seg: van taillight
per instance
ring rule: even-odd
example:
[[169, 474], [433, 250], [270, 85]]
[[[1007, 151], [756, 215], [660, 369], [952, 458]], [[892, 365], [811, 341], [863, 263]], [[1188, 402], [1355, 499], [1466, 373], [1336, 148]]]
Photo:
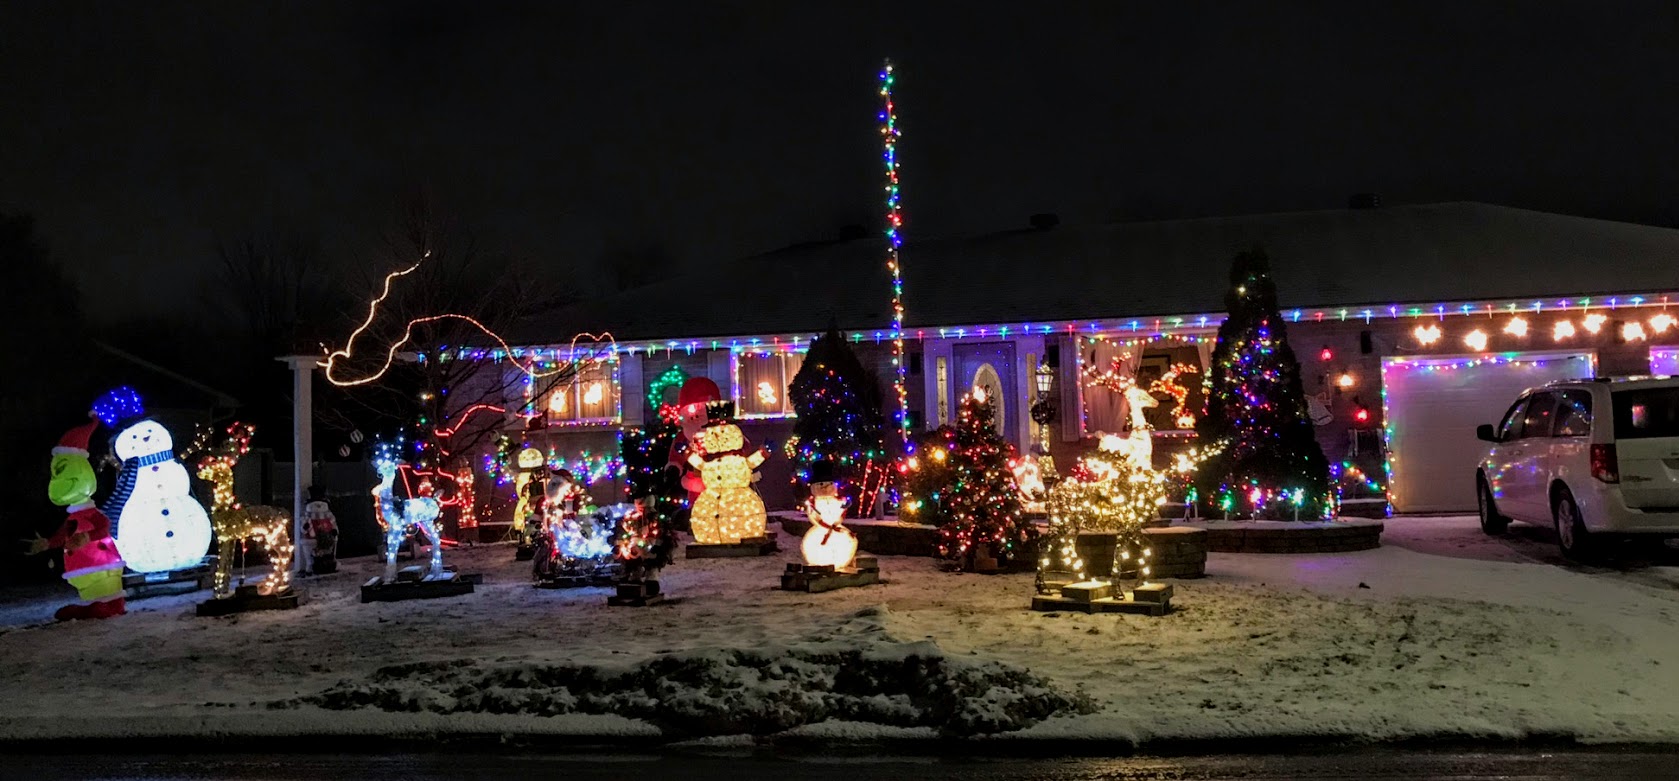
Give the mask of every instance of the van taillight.
[[1590, 467], [1592, 476], [1597, 480], [1607, 483], [1618, 483], [1619, 479], [1616, 446], [1612, 444], [1592, 444], [1590, 448]]

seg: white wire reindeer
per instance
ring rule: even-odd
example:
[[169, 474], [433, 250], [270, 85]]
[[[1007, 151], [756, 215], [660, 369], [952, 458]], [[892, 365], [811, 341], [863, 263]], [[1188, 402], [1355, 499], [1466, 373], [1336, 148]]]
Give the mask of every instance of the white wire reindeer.
[[1105, 441], [1104, 447], [1112, 450], [1142, 468], [1152, 468], [1152, 428], [1146, 420], [1145, 410], [1158, 407], [1159, 403], [1150, 392], [1132, 383], [1124, 391], [1130, 418], [1130, 431], [1124, 440], [1117, 437]]
[[381, 481], [373, 490], [378, 520], [385, 533], [386, 584], [395, 582], [397, 575], [397, 554], [407, 535], [407, 529], [413, 525], [432, 545], [428, 575], [434, 577], [443, 575], [441, 536], [437, 524], [441, 509], [437, 499], [430, 497], [412, 497], [400, 503], [394, 494], [394, 480], [399, 470], [398, 462], [388, 459], [378, 459], [375, 466]]

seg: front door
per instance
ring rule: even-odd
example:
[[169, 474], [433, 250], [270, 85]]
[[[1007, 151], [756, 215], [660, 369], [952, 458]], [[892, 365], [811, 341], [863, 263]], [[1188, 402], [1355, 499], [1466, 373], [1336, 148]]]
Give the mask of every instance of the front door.
[[975, 387], [984, 388], [987, 398], [992, 401], [996, 429], [1005, 439], [1018, 446], [1014, 424], [1020, 402], [1015, 398], [1014, 363], [1015, 346], [1013, 342], [1001, 341], [954, 345], [952, 352], [957, 381], [951, 389], [951, 410], [956, 409], [960, 397], [971, 393]]

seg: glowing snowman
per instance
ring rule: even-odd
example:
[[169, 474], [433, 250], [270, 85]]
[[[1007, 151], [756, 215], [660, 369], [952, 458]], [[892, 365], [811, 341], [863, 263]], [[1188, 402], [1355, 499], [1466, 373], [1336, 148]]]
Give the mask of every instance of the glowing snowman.
[[183, 465], [174, 458], [172, 437], [162, 425], [152, 420], [141, 420], [120, 432], [113, 445], [113, 452], [123, 463], [123, 475], [119, 482], [131, 487], [113, 526], [118, 548], [129, 568], [140, 573], [161, 572], [195, 566], [204, 559], [212, 539], [212, 527], [204, 507], [191, 496], [189, 476]]
[[807, 512], [812, 522], [811, 526], [803, 536], [801, 543], [801, 554], [807, 565], [818, 566], [832, 566], [838, 569], [849, 568], [854, 561], [858, 547], [856, 537], [842, 524], [845, 507], [844, 500], [834, 493], [832, 484], [812, 485], [813, 494], [807, 505]]

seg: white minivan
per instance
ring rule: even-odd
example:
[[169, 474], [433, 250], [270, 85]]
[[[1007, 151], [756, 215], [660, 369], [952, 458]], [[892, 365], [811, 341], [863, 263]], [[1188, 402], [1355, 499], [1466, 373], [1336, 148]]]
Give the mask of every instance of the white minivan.
[[1480, 425], [1477, 436], [1493, 445], [1476, 473], [1480, 523], [1487, 534], [1502, 534], [1511, 519], [1554, 527], [1563, 553], [1570, 558], [1589, 557], [1594, 534], [1679, 536], [1679, 378], [1625, 378], [1555, 382], [1523, 393], [1497, 425]]

